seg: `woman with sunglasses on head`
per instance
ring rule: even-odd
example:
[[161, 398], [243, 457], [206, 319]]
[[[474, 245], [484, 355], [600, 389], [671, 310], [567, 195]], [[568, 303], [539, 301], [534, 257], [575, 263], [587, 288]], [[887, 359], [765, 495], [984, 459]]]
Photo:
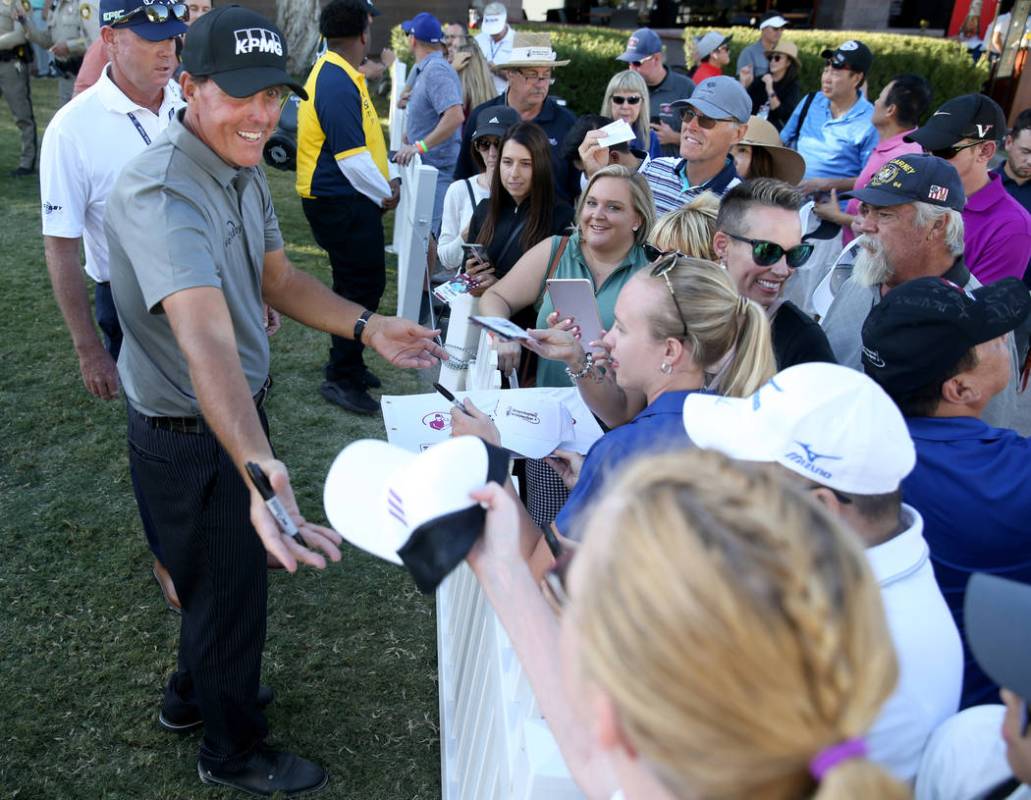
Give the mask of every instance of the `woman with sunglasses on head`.
[[479, 203], [489, 198], [492, 179], [495, 173], [502, 139], [509, 128], [519, 122], [518, 113], [504, 106], [481, 110], [471, 142], [471, 157], [480, 169], [475, 176], [454, 181], [449, 187], [445, 195], [441, 231], [437, 245], [437, 257], [442, 266], [453, 271], [462, 266], [465, 259], [463, 249], [474, 210]]
[[[490, 196], [478, 203], [470, 220], [467, 241], [484, 245], [486, 252], [486, 261], [470, 257], [465, 262], [465, 270], [476, 282], [475, 294], [482, 294], [510, 272], [523, 257], [541, 243], [566, 230], [572, 222], [574, 210], [557, 199], [551, 164], [551, 149], [545, 132], [536, 123], [518, 122], [505, 133], [500, 142], [501, 148], [490, 183]], [[486, 307], [481, 304], [481, 314], [488, 314]], [[532, 323], [528, 314], [524, 322]], [[488, 107], [485, 111], [501, 107]]]
[[737, 463], [710, 451], [694, 450], [641, 459], [613, 479], [600, 501], [578, 521], [584, 543], [547, 575], [544, 594], [523, 558], [528, 537], [517, 501], [495, 483], [472, 495], [489, 509], [484, 532], [467, 559], [508, 634], [543, 714], [577, 785], [591, 800], [696, 800], [700, 798], [764, 798], [776, 800], [902, 800], [910, 792], [867, 758], [864, 737], [896, 683], [898, 669], [877, 585], [857, 537], [818, 504], [770, 470]]
[[649, 106], [649, 95], [647, 85], [639, 74], [630, 70], [625, 70], [614, 75], [610, 80], [605, 93], [600, 114], [616, 120], [622, 119], [633, 128], [637, 138], [633, 144], [654, 158], [661, 156], [661, 146], [657, 134], [650, 129], [648, 112]]
[[769, 63], [769, 72], [763, 75], [761, 79], [752, 81], [747, 89], [753, 103], [753, 114], [770, 122], [779, 132], [791, 116], [801, 97], [799, 74], [801, 68], [797, 47], [793, 42], [783, 39], [765, 54]]

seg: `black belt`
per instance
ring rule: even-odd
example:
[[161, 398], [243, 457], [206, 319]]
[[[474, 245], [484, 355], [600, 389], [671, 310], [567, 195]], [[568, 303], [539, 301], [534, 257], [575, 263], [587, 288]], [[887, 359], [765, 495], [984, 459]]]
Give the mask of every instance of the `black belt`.
[[[211, 432], [202, 416], [192, 417], [154, 417], [144, 415], [146, 422], [152, 429], [169, 431], [188, 434], [199, 434]], [[256, 409], [261, 410], [263, 404], [267, 397], [271, 383], [271, 378], [266, 378], [265, 383], [253, 397]]]

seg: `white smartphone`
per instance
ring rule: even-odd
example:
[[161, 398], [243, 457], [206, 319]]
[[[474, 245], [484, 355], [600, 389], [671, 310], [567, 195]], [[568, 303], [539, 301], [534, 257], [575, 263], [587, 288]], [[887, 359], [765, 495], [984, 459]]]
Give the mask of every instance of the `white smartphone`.
[[501, 317], [479, 316], [470, 316], [470, 321], [508, 340], [528, 340], [531, 338], [526, 331], [508, 319]]
[[589, 342], [601, 340], [603, 327], [592, 283], [589, 279], [548, 279], [547, 288], [554, 308], [559, 314], [561, 319], [572, 318], [580, 330], [582, 343], [586, 351]]

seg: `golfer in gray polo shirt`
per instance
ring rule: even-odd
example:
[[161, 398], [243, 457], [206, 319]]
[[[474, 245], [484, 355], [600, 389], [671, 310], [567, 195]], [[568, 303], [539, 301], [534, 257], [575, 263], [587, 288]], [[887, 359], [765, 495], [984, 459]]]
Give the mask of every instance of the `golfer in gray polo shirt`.
[[[338, 296], [288, 261], [264, 173], [258, 167], [264, 145], [278, 123], [282, 90], [305, 91], [286, 75], [286, 40], [272, 23], [244, 7], [217, 7], [193, 25], [183, 55], [182, 91], [188, 105], [151, 147], [127, 164], [110, 196], [106, 216], [114, 298], [125, 333], [118, 369], [129, 404], [129, 456], [183, 607], [178, 666], [167, 685], [159, 721], [165, 729], [179, 731], [204, 726], [198, 761], [200, 779], [261, 795], [314, 791], [327, 783], [326, 771], [308, 760], [264, 746], [267, 725], [261, 709], [272, 696], [258, 684], [266, 627], [266, 551], [292, 573], [300, 562], [319, 568], [340, 558], [338, 533], [309, 523], [299, 514], [285, 466], [273, 457], [262, 407], [270, 357], [262, 312], [263, 302], [307, 325], [370, 345], [398, 367], [429, 367], [442, 353], [431, 331], [408, 321], [375, 315]], [[251, 463], [263, 472], [292, 520], [280, 525], [266, 506], [259, 477], [244, 481]]]

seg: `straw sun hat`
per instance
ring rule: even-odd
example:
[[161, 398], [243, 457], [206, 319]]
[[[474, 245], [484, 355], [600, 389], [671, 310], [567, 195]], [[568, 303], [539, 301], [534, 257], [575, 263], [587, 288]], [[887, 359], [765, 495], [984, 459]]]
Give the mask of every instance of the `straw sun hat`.
[[498, 69], [517, 69], [525, 67], [545, 67], [550, 68], [568, 65], [570, 60], [557, 60], [557, 53], [552, 49], [550, 33], [529, 33], [516, 31], [511, 52], [506, 63], [499, 63], [494, 66]]

